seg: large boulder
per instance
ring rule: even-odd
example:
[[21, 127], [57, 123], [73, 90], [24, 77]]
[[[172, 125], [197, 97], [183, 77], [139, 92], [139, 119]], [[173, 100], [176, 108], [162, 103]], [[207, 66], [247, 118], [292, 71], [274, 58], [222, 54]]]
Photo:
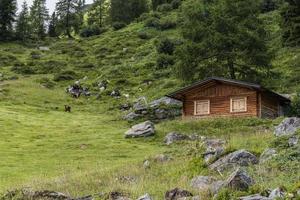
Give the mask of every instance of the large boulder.
[[207, 139], [206, 141], [205, 139], [206, 150], [204, 154], [204, 159], [207, 164], [212, 160], [217, 158], [221, 156], [225, 151], [225, 147], [226, 141], [219, 139]]
[[248, 189], [248, 188], [254, 184], [254, 182], [252, 178], [246, 173], [246, 171], [239, 169], [238, 169], [232, 173], [229, 177], [226, 182], [226, 186], [233, 189], [237, 190], [241, 190], [244, 191]]
[[172, 133], [168, 133], [165, 137], [164, 142], [166, 145], [169, 145], [175, 142], [187, 140], [192, 141], [198, 140], [202, 140], [204, 138], [201, 136], [193, 134], [191, 135], [185, 135], [180, 133], [174, 132], [170, 132]]
[[220, 171], [220, 172], [234, 167], [241, 166], [248, 166], [252, 164], [257, 164], [258, 162], [258, 160], [256, 156], [249, 152], [245, 150], [238, 150], [223, 157], [219, 159], [215, 162], [209, 166], [210, 169]]
[[171, 190], [170, 190], [165, 193], [165, 200], [179, 200], [181, 198], [188, 197], [192, 197], [193, 195], [192, 193], [186, 190], [180, 189], [181, 188], [176, 188]]
[[171, 106], [176, 106], [180, 107], [182, 106], [182, 102], [179, 101], [168, 97], [162, 97], [162, 98], [155, 100], [150, 103], [149, 104], [149, 105], [151, 108], [158, 107], [162, 105]]
[[271, 159], [277, 155], [277, 153], [276, 149], [272, 148], [268, 148], [266, 149], [265, 149], [263, 153], [261, 155], [259, 159], [259, 162], [262, 163], [263, 163]]
[[271, 191], [270, 195], [269, 196], [270, 199], [283, 199], [285, 197], [285, 193], [283, 189], [279, 187]]
[[272, 200], [270, 198], [263, 196], [262, 196], [259, 194], [255, 194], [253, 195], [241, 197], [240, 196], [239, 200]]
[[146, 137], [153, 136], [155, 133], [155, 129], [154, 125], [151, 121], [148, 121], [141, 123], [131, 127], [125, 134], [125, 138], [129, 138]]
[[290, 135], [294, 134], [300, 127], [300, 118], [294, 117], [290, 117], [292, 118], [287, 118], [282, 121], [279, 125], [275, 127], [275, 131], [274, 132], [275, 136], [279, 136]]

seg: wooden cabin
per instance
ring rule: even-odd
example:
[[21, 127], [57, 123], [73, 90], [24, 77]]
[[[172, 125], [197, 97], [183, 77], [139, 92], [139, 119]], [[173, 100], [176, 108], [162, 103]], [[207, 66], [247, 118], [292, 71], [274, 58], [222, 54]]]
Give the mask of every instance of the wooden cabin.
[[287, 98], [279, 94], [265, 88], [260, 85], [241, 81], [226, 79], [217, 77], [213, 77], [202, 81], [197, 82], [187, 87], [183, 88], [166, 96], [182, 101], [183, 103], [183, 118], [192, 118], [215, 117], [233, 117], [238, 116], [266, 118], [275, 118], [284, 115], [284, 111], [290, 104], [290, 99]]

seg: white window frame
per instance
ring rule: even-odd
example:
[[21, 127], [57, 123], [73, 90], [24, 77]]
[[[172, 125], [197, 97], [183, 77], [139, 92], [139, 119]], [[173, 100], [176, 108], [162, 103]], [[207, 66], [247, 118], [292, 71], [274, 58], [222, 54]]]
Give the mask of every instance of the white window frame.
[[[210, 100], [197, 100], [195, 101], [194, 102], [194, 115], [197, 116], [209, 115], [210, 113]], [[197, 104], [201, 103], [202, 102], [208, 103], [208, 112], [206, 113], [197, 113]]]
[[[232, 113], [236, 113], [247, 112], [248, 103], [247, 101], [247, 97], [244, 97], [238, 96], [236, 97], [231, 97], [230, 100], [230, 112]], [[233, 108], [233, 101], [236, 99], [244, 99], [245, 103], [245, 109], [243, 110], [234, 111]]]

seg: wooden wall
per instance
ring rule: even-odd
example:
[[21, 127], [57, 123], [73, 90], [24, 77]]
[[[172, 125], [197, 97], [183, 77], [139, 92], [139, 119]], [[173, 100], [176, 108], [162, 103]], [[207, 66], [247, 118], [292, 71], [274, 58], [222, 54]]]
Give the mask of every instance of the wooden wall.
[[[232, 85], [221, 83], [214, 82], [194, 89], [187, 92], [184, 95], [183, 118], [201, 118], [206, 117], [229, 116], [258, 116], [259, 111], [258, 110], [258, 99], [257, 92], [254, 90], [242, 87], [236, 85]], [[247, 111], [239, 113], [230, 113], [230, 97], [238, 96], [247, 97]], [[210, 115], [196, 116], [194, 114], [194, 100], [210, 100]]]
[[263, 94], [261, 94], [261, 117], [264, 118], [275, 118], [279, 116], [279, 102], [275, 99], [271, 99], [271, 97], [269, 97]]

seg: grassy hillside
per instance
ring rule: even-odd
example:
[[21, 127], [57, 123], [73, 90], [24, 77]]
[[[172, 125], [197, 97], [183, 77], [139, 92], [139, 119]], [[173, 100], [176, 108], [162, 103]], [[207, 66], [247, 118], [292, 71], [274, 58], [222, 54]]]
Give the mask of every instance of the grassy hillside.
[[[202, 150], [196, 142], [185, 142], [169, 146], [163, 144], [163, 137], [172, 130], [188, 134], [194, 133], [212, 138], [220, 138], [228, 141], [227, 153], [239, 149], [246, 149], [259, 156], [267, 147], [272, 146], [274, 125], [278, 124], [280, 120], [244, 119], [214, 119], [198, 121], [182, 121], [178, 119], [157, 124], [157, 134], [154, 138], [127, 140], [122, 135], [132, 125], [121, 119], [125, 113], [118, 109], [119, 105], [126, 102], [133, 102], [137, 97], [145, 96], [150, 100], [154, 100], [183, 85], [176, 77], [172, 67], [158, 70], [156, 66], [157, 53], [155, 43], [161, 38], [168, 37], [180, 43], [179, 27], [168, 29], [163, 31], [145, 27], [147, 19], [136, 22], [123, 29], [116, 31], [111, 30], [101, 35], [86, 39], [64, 40], [50, 40], [25, 45], [13, 43], [0, 43], [0, 71], [2, 80], [0, 84], [0, 125], [1, 129], [0, 156], [2, 160], [0, 167], [0, 191], [15, 188], [30, 187], [36, 190], [45, 189], [58, 191], [75, 196], [79, 196], [101, 192], [122, 191], [134, 198], [148, 192], [156, 199], [162, 199], [165, 191], [175, 187], [185, 188], [196, 194], [197, 192], [190, 187], [190, 179], [196, 175], [213, 175], [224, 180], [218, 173], [209, 171], [201, 158]], [[247, 193], [251, 193], [284, 185], [290, 192], [299, 186], [299, 160], [286, 160], [287, 168], [281, 169], [281, 162], [275, 161], [269, 165], [253, 166], [248, 169], [256, 179], [256, 185]], [[299, 49], [280, 48], [274, 58], [275, 70], [282, 75], [269, 81], [268, 85], [281, 92], [293, 93], [299, 86], [289, 81], [296, 77], [292, 68], [299, 59]], [[80, 79], [82, 84], [90, 88], [93, 96], [73, 99], [65, 91], [65, 87]], [[172, 156], [173, 160], [164, 164], [154, 162], [152, 157], [162, 153]], [[265, 18], [271, 21], [270, 29], [274, 35], [274, 44], [278, 40], [276, 18], [272, 18], [271, 14]], [[160, 13], [160, 21], [176, 21], [177, 11], [166, 13]], [[113, 89], [119, 89], [122, 94], [129, 94], [129, 99], [124, 96], [118, 99], [108, 96]], [[97, 86], [98, 81], [109, 80], [107, 92], [101, 92]], [[151, 169], [144, 170], [142, 162], [146, 159], [151, 159]], [[64, 113], [64, 105], [71, 105], [72, 113]], [[38, 46], [49, 46], [49, 51], [38, 50]], [[124, 177], [133, 177], [133, 181], [119, 181]], [[237, 197], [246, 193], [236, 193]], [[286, 150], [280, 150], [284, 155]]]

